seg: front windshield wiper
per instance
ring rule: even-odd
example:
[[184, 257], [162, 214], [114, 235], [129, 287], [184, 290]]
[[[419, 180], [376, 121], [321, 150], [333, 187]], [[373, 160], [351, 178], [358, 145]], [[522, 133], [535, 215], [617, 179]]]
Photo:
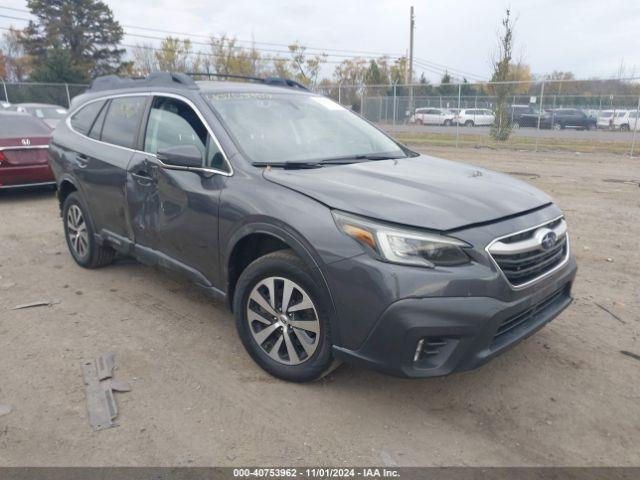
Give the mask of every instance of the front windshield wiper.
[[252, 162], [252, 165], [260, 167], [272, 167], [290, 169], [319, 168], [323, 166], [318, 162], [287, 161], [284, 162]]
[[367, 161], [372, 161], [394, 159], [405, 158], [407, 157], [387, 154], [359, 154], [355, 155], [351, 155], [338, 157], [333, 157], [322, 160], [314, 161], [296, 161], [274, 162], [252, 162], [253, 166], [266, 167], [272, 167], [290, 169], [319, 168], [325, 165], [342, 165]]
[[359, 154], [355, 155], [351, 155], [340, 157], [335, 157], [322, 160], [318, 163], [325, 164], [335, 164], [352, 163], [360, 161], [373, 161], [393, 159], [406, 158], [405, 156], [400, 156], [388, 154]]

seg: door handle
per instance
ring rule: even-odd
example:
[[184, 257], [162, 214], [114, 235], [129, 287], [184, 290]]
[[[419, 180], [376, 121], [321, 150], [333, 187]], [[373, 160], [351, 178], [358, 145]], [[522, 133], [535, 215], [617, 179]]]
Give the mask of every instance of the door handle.
[[154, 183], [154, 179], [149, 171], [146, 167], [142, 166], [131, 172], [132, 176], [137, 183], [142, 186], [149, 186]]
[[136, 177], [151, 178], [148, 170], [144, 168], [140, 168], [133, 172], [133, 175], [138, 176]]
[[77, 165], [81, 168], [86, 168], [89, 162], [89, 158], [86, 155], [82, 154], [77, 154], [75, 158], [76, 160]]

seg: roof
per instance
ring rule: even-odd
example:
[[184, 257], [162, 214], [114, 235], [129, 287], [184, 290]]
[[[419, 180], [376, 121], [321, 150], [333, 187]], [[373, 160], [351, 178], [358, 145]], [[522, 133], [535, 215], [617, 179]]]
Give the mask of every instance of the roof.
[[24, 117], [37, 118], [25, 112], [20, 112], [9, 110], [0, 110], [0, 115], [5, 116], [20, 116]]
[[232, 93], [236, 92], [265, 93], [282, 92], [285, 88], [287, 93], [310, 93], [306, 90], [294, 88], [289, 88], [274, 84], [267, 84], [251, 82], [225, 81], [198, 81], [196, 83], [202, 93]]
[[[122, 78], [112, 74], [94, 79], [86, 93], [126, 89], [156, 89], [160, 87], [165, 88], [185, 90], [201, 90], [201, 87], [206, 87], [208, 91], [256, 91], [255, 86], [267, 87], [267, 92], [272, 87], [294, 89], [307, 91], [305, 86], [293, 80], [277, 77], [266, 77], [266, 78], [226, 74], [190, 74], [171, 72], [155, 72], [144, 78]], [[214, 81], [200, 82], [195, 82], [190, 75], [195, 75], [219, 78], [228, 78], [241, 81], [227, 82]]]
[[48, 107], [61, 108], [66, 109], [66, 107], [54, 104], [38, 103], [14, 103], [16, 104], [11, 104], [11, 107], [31, 107], [35, 108], [42, 107]]

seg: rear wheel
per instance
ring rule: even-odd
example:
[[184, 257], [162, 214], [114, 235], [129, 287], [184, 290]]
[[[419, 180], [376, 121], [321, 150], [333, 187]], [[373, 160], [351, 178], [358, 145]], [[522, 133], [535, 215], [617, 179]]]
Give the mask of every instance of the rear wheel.
[[474, 126], [474, 122], [471, 120], [467, 120], [464, 124], [465, 127], [472, 127]]
[[555, 123], [552, 125], [552, 129], [555, 130], [560, 130], [564, 127], [559, 123]]
[[452, 122], [450, 121], [452, 120], [447, 120], [449, 119], [445, 120], [443, 125], [446, 126], [450, 126]]
[[520, 128], [520, 126], [519, 122], [515, 121], [517, 122], [513, 122], [512, 127], [512, 128], [516, 130]]
[[269, 373], [284, 380], [303, 382], [319, 379], [334, 368], [328, 310], [328, 295], [310, 274], [304, 262], [290, 250], [283, 250], [266, 255], [256, 260], [245, 269], [239, 278], [234, 297], [234, 308], [237, 329], [244, 346], [256, 363]]
[[63, 207], [63, 220], [65, 236], [69, 250], [76, 263], [85, 268], [98, 268], [110, 264], [115, 256], [115, 251], [111, 248], [99, 245], [96, 241], [94, 235], [95, 232], [92, 221], [85, 206], [77, 192], [73, 192], [65, 200]]
[[629, 125], [625, 124], [624, 124], [620, 126], [620, 131], [626, 132], [630, 131], [630, 129]]

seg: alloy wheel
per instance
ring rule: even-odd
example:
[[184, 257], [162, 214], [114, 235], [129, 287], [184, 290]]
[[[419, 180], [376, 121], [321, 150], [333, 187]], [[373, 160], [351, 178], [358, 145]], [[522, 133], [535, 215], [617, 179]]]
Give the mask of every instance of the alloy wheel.
[[289, 279], [278, 277], [269, 277], [258, 282], [249, 295], [246, 307], [246, 318], [252, 337], [266, 355], [278, 362], [285, 365], [297, 365], [303, 363], [312, 357], [318, 346], [320, 338], [320, 323], [316, 309], [310, 296], [301, 286]]
[[78, 257], [83, 258], [87, 255], [89, 246], [87, 228], [85, 220], [81, 210], [78, 205], [72, 204], [67, 211], [67, 232], [71, 246], [74, 252]]

